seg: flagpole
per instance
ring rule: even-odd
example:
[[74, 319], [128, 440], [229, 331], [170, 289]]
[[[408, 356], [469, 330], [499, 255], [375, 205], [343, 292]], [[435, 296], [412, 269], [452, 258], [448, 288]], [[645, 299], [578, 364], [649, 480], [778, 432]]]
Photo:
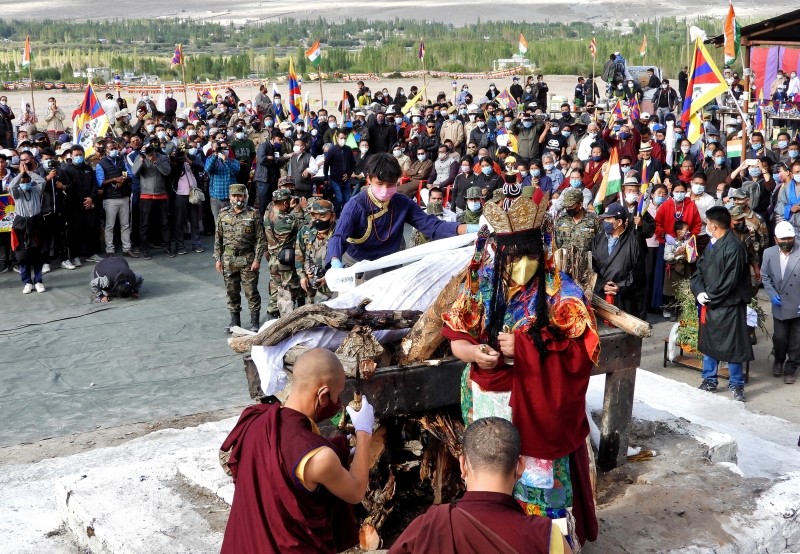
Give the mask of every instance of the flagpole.
[[320, 56], [320, 62], [317, 68], [318, 79], [320, 92], [320, 104], [323, 109], [324, 107], [324, 100], [322, 82], [321, 58], [321, 54]]
[[184, 108], [187, 109], [189, 108], [188, 103], [188, 97], [186, 80], [185, 73], [185, 54], [183, 53], [181, 47], [181, 58], [182, 78], [185, 104]]
[[31, 93], [31, 108], [33, 112], [35, 117], [36, 112], [35, 109], [34, 88], [34, 84], [32, 76], [32, 61], [31, 59], [28, 65], [29, 69], [29, 73]]

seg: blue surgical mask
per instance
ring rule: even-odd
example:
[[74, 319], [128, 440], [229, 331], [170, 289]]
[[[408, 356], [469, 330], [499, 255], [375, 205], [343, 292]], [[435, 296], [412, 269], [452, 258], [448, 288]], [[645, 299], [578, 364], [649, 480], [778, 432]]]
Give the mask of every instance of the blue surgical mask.
[[749, 176], [753, 177], [757, 177], [761, 175], [762, 172], [760, 168], [755, 166], [750, 166], [752, 167], [748, 168], [748, 172]]
[[29, 192], [32, 188], [32, 184], [29, 182], [25, 183], [20, 183], [20, 189], [25, 192]]
[[571, 178], [569, 183], [572, 188], [580, 188], [582, 185], [582, 180], [579, 178], [575, 179]]
[[188, 150], [189, 155], [193, 155], [192, 156], [196, 155], [198, 149], [193, 147]]
[[779, 140], [777, 144], [777, 145], [779, 149], [783, 149], [787, 148], [788, 144], [788, 141], [784, 140]]
[[481, 202], [479, 201], [468, 201], [467, 203], [467, 207], [470, 211], [475, 212], [479, 211], [481, 208]]
[[532, 176], [535, 177], [540, 177], [541, 173], [541, 170], [537, 168], [532, 170]]
[[544, 164], [543, 166], [546, 171], [550, 171], [553, 170], [554, 166], [554, 164]]
[[624, 176], [630, 169], [630, 166], [620, 166], [621, 170]]
[[796, 150], [789, 150], [788, 152], [788, 156], [793, 159], [797, 158], [800, 153], [800, 151]]
[[752, 147], [754, 150], [758, 150], [762, 148], [763, 144], [761, 143], [754, 143], [753, 142]]
[[[269, 128], [273, 127], [274, 123], [273, 120], [266, 120], [265, 122], [265, 126]], [[337, 128], [334, 126], [332, 126], [332, 128]]]
[[493, 172], [493, 168], [490, 166], [485, 166], [481, 168], [481, 170], [483, 174], [488, 176], [489, 175]]
[[524, 179], [528, 175], [528, 171], [520, 170], [519, 172], [520, 176]]
[[793, 174], [793, 179], [796, 183], [800, 183], [800, 173], [795, 173], [797, 174]]
[[449, 114], [449, 120], [453, 121], [457, 119], [457, 115], [455, 114]]
[[715, 157], [714, 161], [716, 165], [722, 166], [724, 164], [725, 160], [725, 158], [720, 156], [716, 157]]
[[110, 150], [108, 153], [109, 157], [114, 158], [115, 158], [118, 156], [119, 152], [118, 150]]
[[662, 204], [666, 201], [666, 197], [664, 196], [655, 196], [654, 199], [656, 206], [660, 206]]
[[630, 138], [631, 134], [627, 132], [623, 132], [619, 133], [619, 138], [623, 140], [626, 140]]
[[675, 133], [675, 138], [679, 140], [683, 138], [683, 133]]
[[417, 159], [420, 161], [424, 161], [426, 159], [426, 155], [424, 154], [420, 154], [422, 155], [417, 155]]
[[565, 138], [569, 138], [571, 135], [571, 131], [564, 131], [561, 133]]
[[775, 181], [778, 181], [779, 179], [780, 178], [778, 173], [776, 173], [772, 174], [772, 176]]
[[533, 122], [531, 121], [523, 121], [523, 127], [527, 129], [532, 127], [533, 126]]
[[592, 155], [591, 160], [596, 163], [601, 161], [602, 160], [602, 156], [593, 156]]
[[609, 235], [613, 233], [614, 228], [613, 227], [613, 223], [609, 221], [603, 221], [603, 228], [605, 233]]
[[84, 161], [84, 157], [82, 156], [75, 156], [71, 159], [73, 159], [73, 164], [74, 164], [78, 165], [83, 163]]
[[673, 195], [674, 200], [678, 202], [681, 202], [685, 200], [686, 193], [684, 192], [674, 192]]

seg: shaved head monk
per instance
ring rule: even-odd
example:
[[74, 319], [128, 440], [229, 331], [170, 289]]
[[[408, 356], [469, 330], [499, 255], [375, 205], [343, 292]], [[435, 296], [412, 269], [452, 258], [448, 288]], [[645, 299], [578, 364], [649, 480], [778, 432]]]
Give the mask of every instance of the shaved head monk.
[[558, 525], [546, 517], [526, 515], [512, 495], [515, 484], [524, 471], [519, 433], [512, 423], [499, 417], [489, 417], [474, 421], [466, 430], [463, 441], [463, 455], [459, 458], [461, 473], [468, 490], [456, 505], [435, 506], [413, 521], [389, 550], [389, 554], [418, 553], [457, 554], [483, 554], [488, 552], [504, 554], [521, 553], [540, 554], [572, 552]]
[[349, 465], [349, 447], [344, 436], [328, 439], [320, 435], [317, 424], [335, 415], [341, 408], [340, 396], [344, 389], [345, 375], [340, 360], [326, 349], [312, 349], [300, 356], [294, 367], [291, 393], [283, 406], [276, 404], [258, 404], [245, 409], [236, 425], [220, 449], [231, 453], [227, 465], [235, 484], [234, 497], [221, 551], [225, 554], [272, 553], [334, 553], [346, 550], [359, 543], [352, 505], [362, 501], [368, 486], [369, 450], [374, 422], [374, 410], [363, 396], [361, 411], [346, 408], [356, 431], [356, 445], [353, 460]]

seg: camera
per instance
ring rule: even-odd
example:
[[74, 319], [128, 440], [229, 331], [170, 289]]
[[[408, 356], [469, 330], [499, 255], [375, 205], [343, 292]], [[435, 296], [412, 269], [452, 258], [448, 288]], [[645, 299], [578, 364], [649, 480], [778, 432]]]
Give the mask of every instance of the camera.
[[309, 286], [313, 289], [318, 289], [320, 285], [319, 280], [323, 278], [325, 274], [325, 268], [312, 263], [310, 267], [309, 278]]

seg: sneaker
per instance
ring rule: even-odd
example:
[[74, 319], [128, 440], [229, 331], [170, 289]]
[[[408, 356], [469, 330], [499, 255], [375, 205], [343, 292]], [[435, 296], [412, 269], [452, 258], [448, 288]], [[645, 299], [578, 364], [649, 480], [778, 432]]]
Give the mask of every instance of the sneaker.
[[151, 252], [148, 250], [143, 250], [141, 251], [143, 259], [147, 260], [151, 259]]
[[776, 377], [781, 377], [783, 374], [783, 362], [774, 361], [772, 365], [772, 375]]
[[200, 246], [196, 246], [195, 248], [194, 246], [194, 251], [197, 253], [202, 253], [206, 250]]
[[137, 258], [139, 257], [138, 253], [134, 252], [129, 250], [130, 251], [124, 251], [123, 254], [126, 257], [133, 258]]
[[715, 392], [717, 389], [718, 384], [709, 379], [705, 379], [698, 388], [702, 390], [710, 392]]
[[35, 289], [37, 292], [38, 293], [44, 293], [46, 289], [45, 288], [43, 284], [43, 283], [40, 282], [35, 284]]
[[173, 258], [177, 256], [176, 251], [170, 248], [165, 248], [165, 253], [169, 256], [167, 257]]
[[42, 273], [49, 273], [51, 270], [50, 265], [48, 264], [43, 264], [42, 267]]
[[103, 258], [96, 254], [90, 257], [87, 257], [86, 261], [88, 262], [99, 263]]
[[82, 265], [80, 258], [81, 257], [76, 257], [72, 259], [72, 263], [75, 268], [83, 266]]
[[741, 385], [737, 385], [739, 386], [735, 386], [731, 389], [733, 398], [736, 401], [742, 402], [746, 402], [744, 391], [744, 387]]
[[187, 250], [184, 248], [182, 248], [177, 251], [178, 256], [179, 255], [183, 255], [187, 254]]
[[28, 283], [24, 285], [23, 290], [23, 294], [30, 294], [34, 289], [33, 284], [29, 283]]
[[61, 263], [61, 268], [68, 270], [75, 270], [76, 268], [74, 264], [68, 259]]
[[796, 378], [795, 374], [790, 374], [788, 373], [784, 375], [784, 383], [787, 384], [794, 384], [796, 380]]

